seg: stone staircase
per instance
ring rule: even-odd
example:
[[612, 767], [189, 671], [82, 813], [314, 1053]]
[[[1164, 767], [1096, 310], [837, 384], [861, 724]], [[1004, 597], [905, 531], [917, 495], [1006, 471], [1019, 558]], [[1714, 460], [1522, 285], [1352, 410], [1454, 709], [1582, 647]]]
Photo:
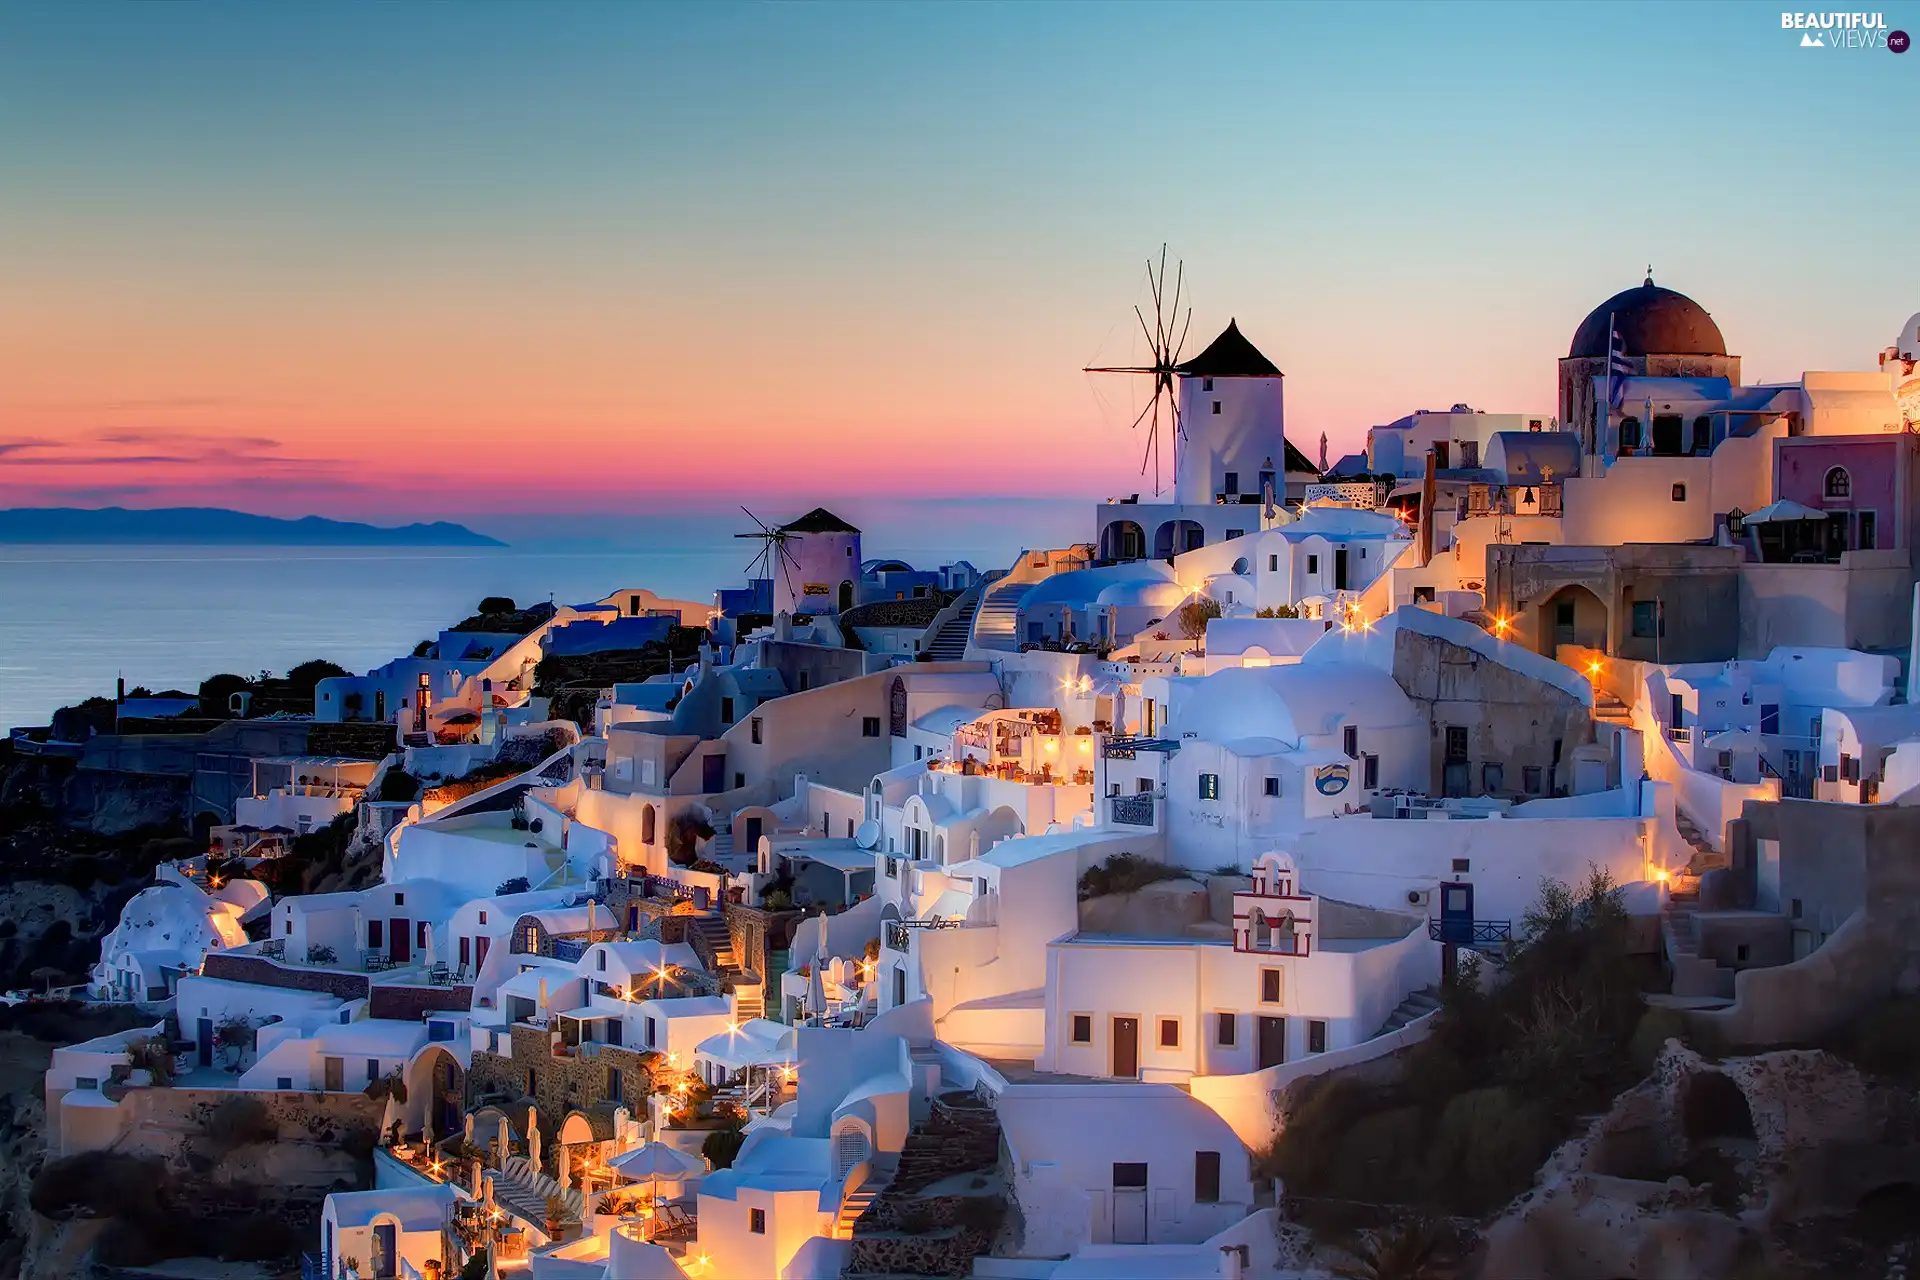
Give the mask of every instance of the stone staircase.
[[[849, 1237], [853, 1247], [842, 1276], [847, 1280], [878, 1280], [887, 1277], [971, 1274], [973, 1258], [991, 1248], [992, 1239], [950, 1217], [954, 1198], [945, 1194], [924, 1200], [920, 1194], [939, 1184], [971, 1175], [985, 1186], [998, 1181], [1001, 1146], [1000, 1126], [991, 1102], [973, 1093], [951, 1092], [932, 1099], [929, 1117], [910, 1132], [890, 1180], [853, 1220]], [[974, 1191], [970, 1188], [955, 1195], [1004, 1195], [1003, 1190]], [[915, 1223], [917, 1217], [929, 1217], [935, 1221]], [[935, 1208], [944, 1205], [947, 1217]]]
[[1008, 577], [986, 587], [973, 622], [972, 639], [974, 644], [984, 648], [1017, 652], [1019, 646], [1017, 630], [1020, 602], [1034, 582]]
[[1690, 816], [1683, 810], [1676, 809], [1676, 823], [1680, 836], [1695, 851], [1691, 866], [1697, 871], [1725, 864], [1727, 858], [1711, 847], [1700, 829]]
[[764, 984], [738, 981], [732, 989], [735, 1022], [741, 1022], [765, 1017]]
[[1632, 727], [1631, 711], [1620, 698], [1611, 692], [1596, 687], [1594, 691], [1595, 700], [1592, 719], [1598, 722], [1603, 722], [1623, 727]]
[[697, 915], [689, 919], [686, 928], [686, 940], [711, 971], [724, 979], [727, 971], [739, 971], [739, 964], [730, 933], [720, 913], [716, 911]]
[[880, 1178], [870, 1175], [861, 1185], [844, 1196], [830, 1237], [837, 1240], [853, 1240], [855, 1223], [867, 1210], [884, 1188], [885, 1184]]
[[993, 584], [982, 584], [971, 589], [955, 601], [955, 609], [939, 626], [931, 639], [922, 647], [922, 654], [928, 661], [958, 661], [963, 659], [983, 593]]
[[1386, 1035], [1399, 1030], [1410, 1023], [1439, 1009], [1442, 1003], [1439, 988], [1430, 986], [1409, 994], [1394, 1010], [1376, 1033], [1376, 1037]]
[[585, 1202], [580, 1191], [561, 1187], [556, 1180], [535, 1169], [523, 1156], [508, 1157], [503, 1169], [496, 1172], [494, 1180], [494, 1198], [508, 1210], [525, 1221], [543, 1227], [546, 1218], [547, 1200], [550, 1195], [558, 1195], [566, 1205], [574, 1221], [585, 1221]]
[[1663, 947], [1672, 975], [1671, 994], [1680, 997], [1705, 997], [1731, 999], [1734, 994], [1734, 971], [1700, 954], [1694, 916], [1698, 906], [1697, 891], [1672, 891], [1660, 915]]

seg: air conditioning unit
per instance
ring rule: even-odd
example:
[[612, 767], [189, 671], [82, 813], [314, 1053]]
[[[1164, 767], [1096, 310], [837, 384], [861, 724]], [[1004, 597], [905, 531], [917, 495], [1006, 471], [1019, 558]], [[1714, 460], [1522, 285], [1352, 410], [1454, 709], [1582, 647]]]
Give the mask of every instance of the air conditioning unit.
[[1432, 890], [1409, 890], [1406, 895], [1408, 906], [1424, 910], [1430, 905]]

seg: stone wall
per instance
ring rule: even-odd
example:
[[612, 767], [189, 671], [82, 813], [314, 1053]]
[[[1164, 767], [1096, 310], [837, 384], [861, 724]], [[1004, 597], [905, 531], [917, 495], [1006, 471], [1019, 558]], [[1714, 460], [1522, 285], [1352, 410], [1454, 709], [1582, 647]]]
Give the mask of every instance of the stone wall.
[[[591, 1046], [592, 1052], [570, 1057], [555, 1057], [550, 1049], [550, 1032], [518, 1024], [511, 1028], [512, 1054], [504, 1055], [475, 1050], [468, 1076], [470, 1100], [492, 1094], [515, 1100], [528, 1096], [528, 1071], [534, 1072], [531, 1095], [539, 1111], [543, 1130], [556, 1129], [570, 1111], [589, 1108], [601, 1102], [618, 1101], [636, 1116], [644, 1115], [646, 1099], [652, 1091], [652, 1077], [648, 1063], [659, 1056], [639, 1049], [601, 1044]], [[620, 1097], [609, 1098], [609, 1069], [621, 1072]]]
[[433, 1012], [468, 1012], [472, 1003], [472, 988], [469, 984], [446, 987], [382, 986], [371, 987], [368, 1012], [371, 1018], [413, 1022], [421, 1021], [426, 1014]]
[[344, 1000], [368, 999], [371, 984], [366, 976], [332, 970], [286, 967], [260, 956], [214, 952], [206, 956], [202, 972], [203, 976], [263, 986], [330, 994]]

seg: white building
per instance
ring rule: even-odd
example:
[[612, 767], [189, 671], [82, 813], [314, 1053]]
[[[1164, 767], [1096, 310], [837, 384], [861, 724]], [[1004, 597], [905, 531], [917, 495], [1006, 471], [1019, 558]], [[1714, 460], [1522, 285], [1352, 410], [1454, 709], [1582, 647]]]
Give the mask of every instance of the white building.
[[265, 888], [252, 880], [229, 882], [215, 897], [190, 881], [174, 880], [139, 891], [126, 903], [113, 930], [102, 939], [101, 955], [90, 976], [88, 992], [95, 1000], [150, 1001], [167, 999], [182, 974], [197, 973], [207, 953], [244, 945], [247, 941], [241, 922], [250, 914], [246, 899], [235, 886], [249, 888], [253, 907], [265, 902]]

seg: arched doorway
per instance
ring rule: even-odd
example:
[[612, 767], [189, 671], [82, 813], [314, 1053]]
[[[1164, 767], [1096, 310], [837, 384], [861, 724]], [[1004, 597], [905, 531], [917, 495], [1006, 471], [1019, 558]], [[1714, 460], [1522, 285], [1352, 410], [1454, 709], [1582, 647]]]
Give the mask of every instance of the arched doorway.
[[1537, 651], [1548, 657], [1554, 657], [1559, 646], [1569, 645], [1610, 652], [1610, 631], [1607, 605], [1599, 596], [1584, 586], [1569, 584], [1558, 589], [1539, 603], [1535, 631]]
[[1170, 560], [1178, 554], [1201, 547], [1205, 542], [1205, 530], [1198, 522], [1187, 520], [1173, 520], [1162, 523], [1156, 531], [1154, 539], [1154, 558]]
[[1122, 519], [1110, 522], [1100, 532], [1099, 559], [1110, 561], [1130, 561], [1144, 558], [1146, 554], [1146, 538], [1143, 528], [1135, 521]]
[[845, 612], [853, 608], [854, 602], [854, 583], [849, 580], [844, 580], [839, 584], [838, 595], [838, 612]]
[[408, 1131], [425, 1132], [430, 1125], [436, 1140], [464, 1132], [466, 1071], [446, 1048], [430, 1043], [418, 1053], [406, 1068], [405, 1079], [408, 1092], [404, 1121]]

